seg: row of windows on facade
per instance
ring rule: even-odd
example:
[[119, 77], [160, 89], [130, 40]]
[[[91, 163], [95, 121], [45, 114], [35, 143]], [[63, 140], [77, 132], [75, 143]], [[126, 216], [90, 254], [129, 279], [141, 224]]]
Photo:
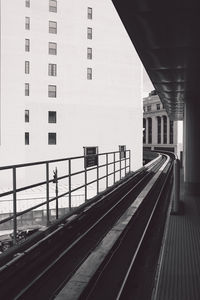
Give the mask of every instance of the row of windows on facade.
[[[48, 134], [48, 144], [51, 145], [56, 145], [57, 141], [56, 140], [56, 134], [55, 132], [51, 132], [49, 133]], [[29, 145], [30, 143], [30, 136], [29, 132], [25, 132], [25, 145]]]
[[[146, 105], [148, 106], [144, 106], [143, 109], [144, 112], [150, 112], [152, 110], [152, 106], [150, 105]], [[156, 104], [156, 109], [159, 110], [161, 109], [161, 104]]]
[[[143, 143], [146, 144], [152, 144], [152, 120], [151, 118], [147, 118], [147, 120], [145, 119], [143, 119]], [[157, 144], [161, 144], [161, 139], [162, 135], [161, 128], [161, 117], [157, 117]], [[163, 116], [163, 144], [167, 144], [167, 117], [165, 116]], [[173, 144], [174, 140], [174, 133], [173, 135], [174, 127], [174, 122], [170, 120], [169, 137], [169, 143], [172, 144]], [[146, 133], [147, 121], [148, 123], [148, 128], [147, 137], [147, 141], [146, 138]]]
[[[57, 0], [49, 0], [49, 11], [52, 12], [56, 13], [57, 11]], [[88, 7], [87, 11], [87, 15], [88, 19], [92, 19], [93, 17], [93, 12], [91, 7]], [[25, 0], [25, 7], [26, 7], [30, 8], [31, 6], [31, 0]]]
[[[57, 115], [56, 111], [48, 111], [48, 123], [56, 123], [57, 121]], [[25, 110], [25, 122], [28, 123], [30, 122], [30, 112], [29, 110]]]
[[[57, 10], [57, 0], [49, 0], [49, 11], [51, 12], [55, 12], [56, 14]], [[26, 7], [30, 8], [31, 6], [31, 0], [25, 0], [25, 7]]]
[[[49, 33], [56, 34], [57, 34], [57, 22], [53, 21], [49, 21]], [[25, 28], [26, 30], [30, 30], [30, 17], [25, 17]]]

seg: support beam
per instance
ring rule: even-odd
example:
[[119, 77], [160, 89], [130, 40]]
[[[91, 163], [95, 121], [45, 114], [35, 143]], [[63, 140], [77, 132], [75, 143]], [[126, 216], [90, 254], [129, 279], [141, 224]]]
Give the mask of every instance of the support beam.
[[184, 149], [185, 153], [184, 166], [184, 175], [185, 187], [186, 193], [194, 195], [200, 195], [200, 106], [197, 101], [196, 103], [192, 102], [193, 101], [185, 103], [184, 122]]

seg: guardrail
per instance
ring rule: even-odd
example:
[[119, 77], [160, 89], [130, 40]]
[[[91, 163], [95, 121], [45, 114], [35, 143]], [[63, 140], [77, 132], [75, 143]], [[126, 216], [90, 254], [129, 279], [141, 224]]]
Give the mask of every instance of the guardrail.
[[[105, 184], [104, 189], [113, 184], [118, 180], [120, 180], [128, 174], [131, 170], [131, 150], [125, 150], [123, 156], [120, 151], [111, 152], [96, 154], [98, 157], [98, 161], [97, 165], [87, 168], [85, 167], [85, 160], [87, 156], [80, 156], [60, 159], [13, 165], [0, 167], [0, 171], [11, 170], [12, 174], [12, 189], [6, 192], [0, 193], [0, 199], [5, 196], [12, 195], [13, 211], [11, 216], [0, 220], [0, 225], [11, 220], [13, 221], [13, 235], [14, 243], [17, 243], [17, 218], [27, 213], [45, 205], [46, 207], [46, 221], [47, 227], [50, 223], [50, 203], [55, 201], [56, 205], [56, 219], [59, 219], [59, 199], [68, 195], [68, 207], [70, 211], [72, 208], [72, 193], [78, 190], [84, 190], [85, 202], [88, 198], [88, 186], [96, 183], [96, 194], [100, 193], [100, 181], [105, 180]], [[21, 211], [17, 211], [17, 194], [23, 191], [35, 188], [41, 186], [46, 186], [46, 201], [44, 201], [27, 209]], [[45, 171], [45, 181], [36, 182], [30, 185], [26, 185], [19, 188], [17, 186], [17, 173], [19, 169], [31, 167], [33, 166], [42, 166]], [[62, 163], [67, 163], [66, 174], [59, 177], [57, 167], [54, 169], [52, 178], [50, 175], [50, 166]], [[72, 178], [84, 174], [84, 183], [73, 188], [72, 185]], [[68, 184], [66, 187], [66, 192], [59, 194], [59, 190], [58, 182], [67, 178]], [[49, 187], [51, 183], [55, 183], [55, 197], [50, 197]], [[80, 171], [73, 172], [72, 169], [73, 163], [79, 160]], [[93, 171], [96, 175], [93, 179], [89, 181], [88, 174]], [[112, 180], [112, 184], [108, 184], [110, 179]], [[83, 169], [81, 166], [80, 159], [82, 161]], [[100, 170], [103, 170], [103, 174], [100, 174]]]

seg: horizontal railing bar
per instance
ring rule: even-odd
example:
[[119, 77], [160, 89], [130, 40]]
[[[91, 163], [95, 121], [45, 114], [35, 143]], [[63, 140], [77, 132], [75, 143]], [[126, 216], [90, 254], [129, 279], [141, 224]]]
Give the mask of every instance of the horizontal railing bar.
[[[1, 165], [0, 170], [6, 170], [14, 168], [19, 168], [33, 166], [40, 165], [48, 163], [62, 162], [63, 161], [73, 160], [85, 158], [85, 156], [75, 156], [77, 157], [72, 157], [59, 159], [53, 160], [39, 161], [30, 163], [20, 164], [10, 165], [6, 166], [2, 166]], [[102, 156], [108, 154], [120, 153], [120, 151], [112, 151], [114, 152], [110, 152], [97, 154], [95, 155]], [[126, 152], [130, 151], [128, 150], [124, 151]], [[121, 159], [124, 160], [126, 159]]]

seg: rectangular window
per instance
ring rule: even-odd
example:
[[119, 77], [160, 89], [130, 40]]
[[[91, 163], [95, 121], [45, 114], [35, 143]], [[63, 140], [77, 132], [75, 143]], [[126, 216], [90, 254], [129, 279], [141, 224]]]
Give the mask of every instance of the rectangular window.
[[151, 111], [151, 105], [149, 105], [148, 104], [147, 109], [148, 112]]
[[58, 54], [57, 53], [57, 44], [53, 42], [49, 42], [49, 54], [54, 55]]
[[30, 40], [29, 39], [25, 39], [25, 51], [28, 52], [30, 51]]
[[30, 62], [29, 61], [25, 61], [25, 74], [30, 74]]
[[56, 86], [54, 85], [48, 85], [48, 97], [51, 97], [56, 98]]
[[51, 21], [49, 21], [49, 33], [57, 34], [57, 22]]
[[29, 121], [29, 110], [25, 110], [25, 122], [28, 123]]
[[25, 145], [29, 145], [29, 132], [25, 132]]
[[48, 67], [48, 75], [51, 76], [57, 76], [57, 65], [55, 64], [49, 64]]
[[92, 28], [88, 27], [87, 30], [87, 37], [88, 39], [92, 39]]
[[56, 133], [48, 133], [48, 144], [51, 145], [56, 145]]
[[160, 110], [160, 104], [156, 104], [157, 110]]
[[57, 12], [57, 0], [49, 0], [49, 11], [52, 12]]
[[92, 80], [92, 68], [87, 68], [87, 78], [88, 80]]
[[25, 96], [29, 96], [29, 91], [30, 93], [29, 88], [29, 83], [25, 83]]
[[87, 59], [92, 59], [92, 48], [87, 48]]
[[30, 0], [25, 0], [25, 7], [30, 7]]
[[56, 123], [56, 111], [49, 111], [48, 114], [48, 123]]
[[25, 28], [26, 30], [30, 30], [30, 17], [25, 17]]
[[90, 7], [88, 7], [87, 13], [88, 19], [92, 19], [92, 8]]

